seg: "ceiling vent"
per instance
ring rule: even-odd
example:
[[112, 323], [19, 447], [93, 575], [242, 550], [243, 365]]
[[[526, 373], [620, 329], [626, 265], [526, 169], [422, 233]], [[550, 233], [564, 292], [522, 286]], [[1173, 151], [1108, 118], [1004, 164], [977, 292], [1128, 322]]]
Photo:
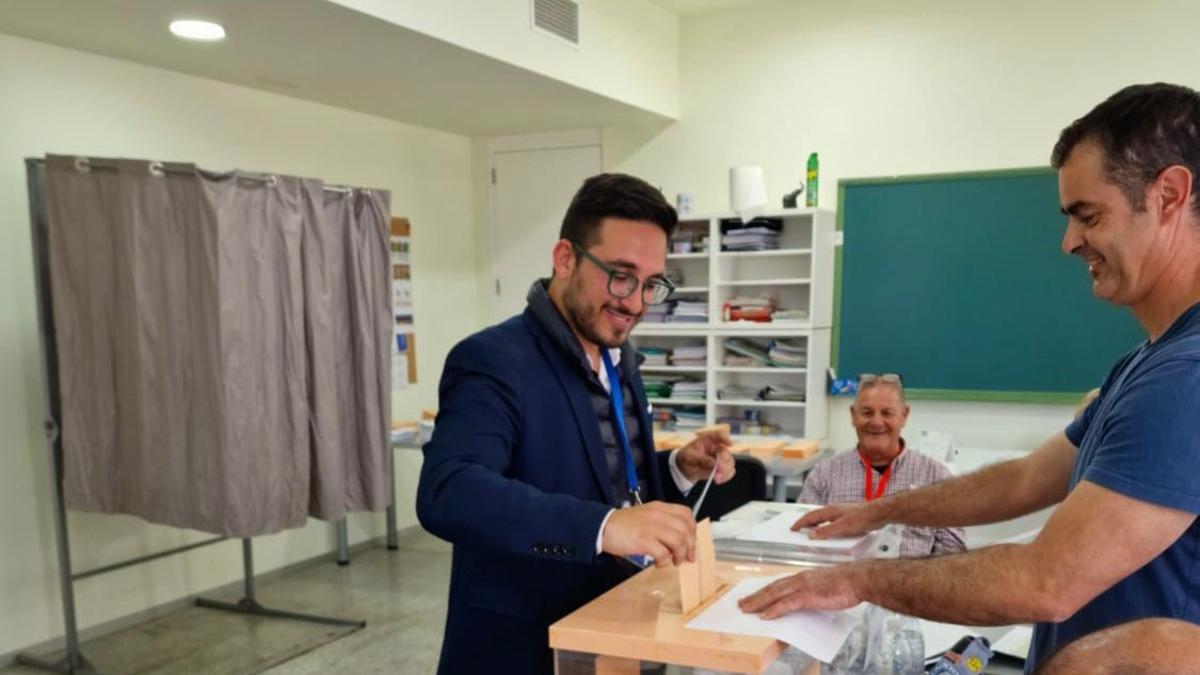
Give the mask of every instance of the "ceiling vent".
[[579, 46], [579, 6], [577, 0], [532, 0], [532, 23], [534, 30], [553, 36], [575, 46]]

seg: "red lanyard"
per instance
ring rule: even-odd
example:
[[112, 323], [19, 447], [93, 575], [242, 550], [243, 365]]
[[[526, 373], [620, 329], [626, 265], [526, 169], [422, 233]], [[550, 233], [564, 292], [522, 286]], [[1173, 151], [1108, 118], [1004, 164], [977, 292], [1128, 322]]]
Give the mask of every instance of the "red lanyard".
[[859, 452], [860, 460], [863, 464], [865, 475], [865, 494], [864, 499], [868, 502], [883, 496], [892, 471], [895, 465], [895, 459], [889, 464], [886, 470], [882, 473], [877, 491], [873, 491], [873, 478], [875, 471], [870, 462]]

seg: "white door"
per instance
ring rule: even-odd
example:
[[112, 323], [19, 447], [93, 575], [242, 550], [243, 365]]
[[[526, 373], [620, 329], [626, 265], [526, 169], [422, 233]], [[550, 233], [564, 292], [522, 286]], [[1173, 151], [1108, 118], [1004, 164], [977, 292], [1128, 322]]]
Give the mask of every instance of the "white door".
[[498, 322], [524, 310], [527, 291], [535, 279], [550, 276], [552, 269], [552, 248], [557, 240], [563, 217], [572, 197], [586, 178], [601, 172], [601, 152], [599, 146], [572, 147], [499, 152], [493, 153], [493, 218], [492, 239], [494, 284], [493, 319]]

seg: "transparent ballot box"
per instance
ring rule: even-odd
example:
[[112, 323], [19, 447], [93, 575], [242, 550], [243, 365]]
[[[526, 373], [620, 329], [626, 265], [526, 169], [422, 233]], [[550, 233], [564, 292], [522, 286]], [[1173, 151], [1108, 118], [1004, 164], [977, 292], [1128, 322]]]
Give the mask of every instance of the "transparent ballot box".
[[902, 527], [891, 525], [862, 537], [849, 540], [813, 541], [805, 543], [800, 535], [786, 532], [787, 527], [805, 513], [820, 506], [770, 501], [753, 501], [727, 514], [711, 526], [717, 559], [797, 566], [827, 565], [867, 559], [885, 559], [898, 557]]
[[557, 674], [604, 675], [751, 673], [773, 675], [806, 675], [820, 673], [820, 662], [774, 638], [689, 629], [686, 624], [744, 579], [794, 573], [800, 568], [827, 565], [871, 558], [892, 558], [898, 555], [900, 528], [891, 526], [854, 540], [832, 543], [796, 543], [787, 532], [789, 525], [814, 506], [773, 502], [751, 502], [710, 525], [715, 553], [716, 591], [688, 613], [682, 610], [679, 568], [646, 569], [550, 627], [550, 645], [554, 650]]
[[[556, 650], [555, 655], [555, 666], [557, 675], [724, 675], [743, 672], [719, 670], [659, 662], [653, 662], [562, 650]], [[819, 675], [820, 664], [797, 650], [788, 648], [762, 671], [755, 671], [765, 675]]]

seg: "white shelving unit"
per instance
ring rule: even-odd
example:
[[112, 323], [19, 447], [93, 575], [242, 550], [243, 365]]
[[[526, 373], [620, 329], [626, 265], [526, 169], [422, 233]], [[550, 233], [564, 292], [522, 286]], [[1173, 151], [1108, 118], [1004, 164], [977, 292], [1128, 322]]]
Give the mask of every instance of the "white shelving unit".
[[[675, 295], [707, 296], [710, 323], [643, 323], [633, 331], [636, 346], [672, 349], [681, 345], [704, 345], [707, 357], [706, 366], [642, 366], [643, 377], [668, 376], [705, 381], [707, 394], [704, 401], [650, 398], [652, 406], [704, 408], [705, 422], [711, 424], [725, 417], [743, 417], [746, 411], [758, 410], [765, 421], [779, 425], [783, 434], [809, 438], [827, 438], [829, 405], [825, 378], [829, 367], [833, 296], [834, 212], [815, 209], [769, 211], [764, 217], [783, 219], [779, 250], [721, 252], [721, 220], [737, 218], [732, 212], [684, 218], [680, 226], [708, 230], [711, 251], [669, 254], [667, 265], [683, 270], [684, 286]], [[752, 340], [764, 346], [776, 338], [800, 338], [807, 343], [807, 364], [803, 367], [749, 367], [724, 365], [724, 340], [737, 337]], [[731, 297], [764, 293], [773, 296], [778, 308], [807, 310], [809, 319], [761, 323], [722, 321], [724, 305]], [[805, 402], [718, 397], [718, 390], [734, 385], [756, 390], [775, 383], [804, 388]]]

